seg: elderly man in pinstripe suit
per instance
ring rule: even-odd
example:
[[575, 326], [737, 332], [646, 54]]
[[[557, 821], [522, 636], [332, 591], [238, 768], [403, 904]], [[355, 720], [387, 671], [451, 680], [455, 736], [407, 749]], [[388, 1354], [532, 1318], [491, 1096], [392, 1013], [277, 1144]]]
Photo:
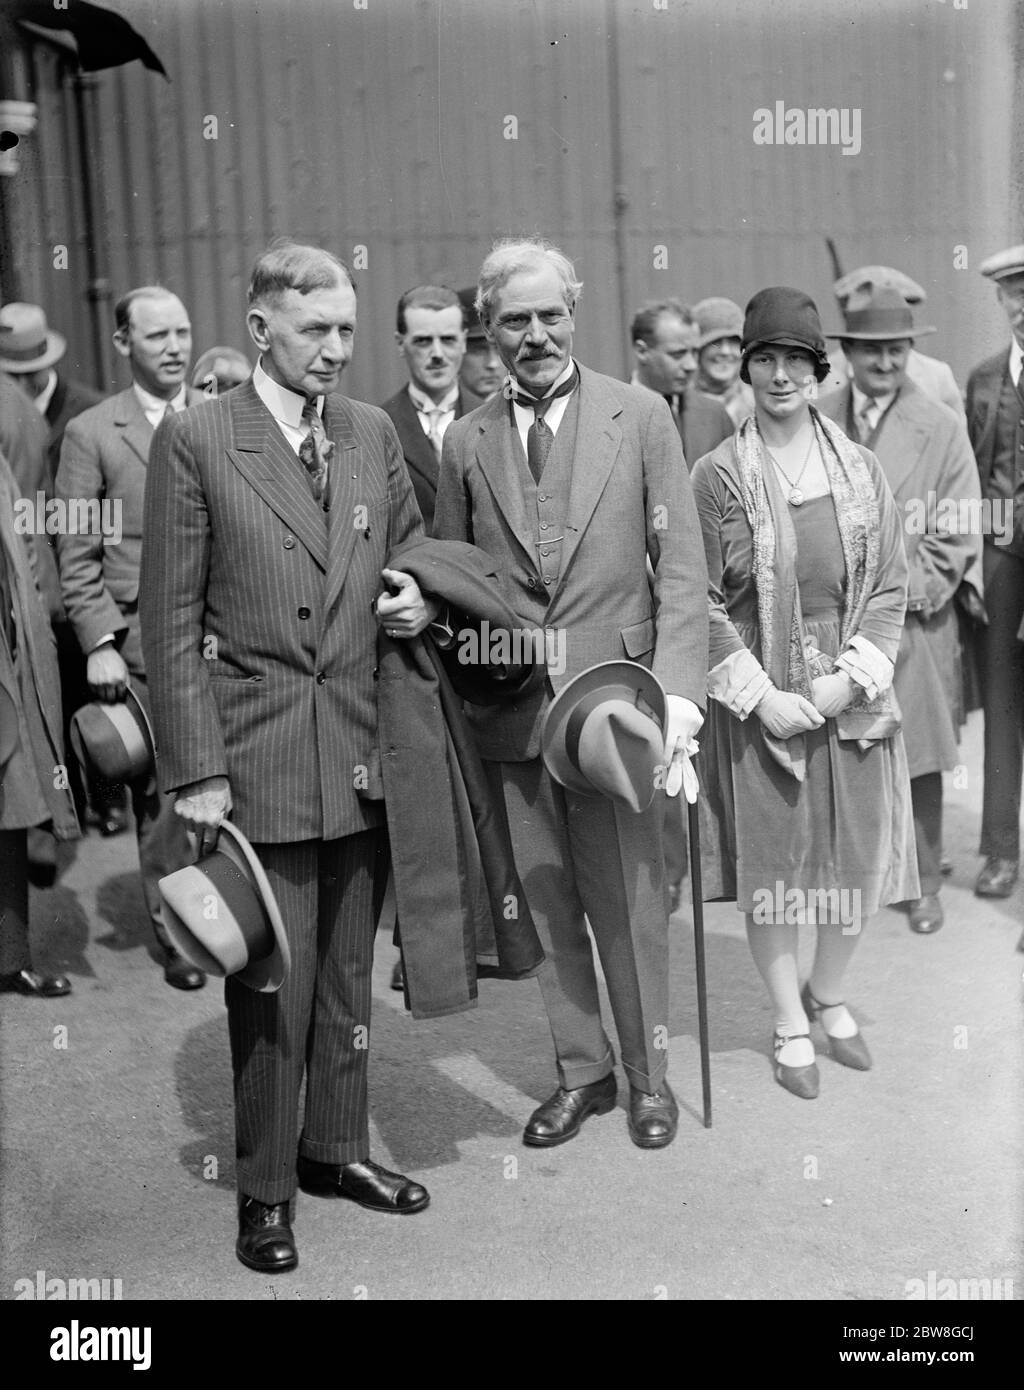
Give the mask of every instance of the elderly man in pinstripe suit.
[[[255, 845], [282, 911], [292, 950], [291, 971], [279, 993], [257, 993], [229, 977], [226, 989], [235, 1091], [239, 1226], [236, 1254], [246, 1266], [266, 1273], [294, 1268], [297, 1260], [288, 1207], [296, 1187], [394, 1213], [418, 1212], [430, 1201], [424, 1188], [369, 1161], [366, 1079], [373, 935], [388, 858], [377, 734], [375, 679], [377, 623], [398, 637], [415, 637], [437, 614], [410, 576], [383, 568], [389, 549], [423, 529], [394, 428], [382, 411], [333, 393], [353, 350], [356, 294], [346, 266], [321, 249], [284, 242], [260, 256], [250, 281], [248, 327], [261, 357], [250, 382], [165, 422], [154, 440], [146, 496], [141, 616], [164, 787], [176, 794], [175, 809], [205, 852], [227, 814]], [[296, 1157], [296, 1118], [303, 1071], [307, 1082], [304, 1119]]]

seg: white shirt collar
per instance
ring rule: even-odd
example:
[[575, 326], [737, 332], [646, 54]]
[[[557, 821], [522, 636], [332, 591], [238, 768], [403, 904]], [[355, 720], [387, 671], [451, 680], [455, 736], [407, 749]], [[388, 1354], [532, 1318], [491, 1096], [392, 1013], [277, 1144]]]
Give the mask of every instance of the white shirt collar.
[[881, 416], [898, 393], [892, 392], [875, 397], [870, 397], [860, 390], [855, 381], [851, 380], [855, 418], [860, 417], [866, 406], [870, 405], [876, 412], [876, 421]]
[[[301, 417], [307, 398], [303, 395], [279, 384], [266, 373], [262, 366], [261, 357], [253, 372], [252, 383], [257, 393], [275, 419], [294, 430], [302, 430]], [[316, 410], [322, 415], [325, 398], [322, 394], [315, 399]]]
[[177, 411], [184, 409], [188, 405], [187, 394], [187, 388], [184, 382], [173, 398], [167, 399], [160, 398], [147, 391], [137, 382], [133, 382], [133, 390], [144, 412], [151, 423], [159, 423], [166, 411], [169, 404]]
[[[553, 393], [562, 383], [568, 379], [576, 367], [574, 359], [570, 357], [569, 361], [563, 371], [550, 386], [540, 399], [545, 399]], [[526, 391], [529, 389], [516, 381], [522, 391]]]
[[1012, 382], [1016, 386], [1019, 380], [1024, 360], [1024, 353], [1015, 336], [1011, 340], [1009, 362], [1009, 369]]
[[56, 370], [52, 368], [49, 372], [46, 384], [34, 399], [34, 404], [39, 413], [44, 416], [56, 389], [58, 378]]
[[456, 410], [459, 394], [459, 384], [457, 380], [441, 401], [436, 403], [411, 381], [408, 385], [408, 393], [413, 404], [419, 413], [429, 414], [436, 410], [446, 413]]

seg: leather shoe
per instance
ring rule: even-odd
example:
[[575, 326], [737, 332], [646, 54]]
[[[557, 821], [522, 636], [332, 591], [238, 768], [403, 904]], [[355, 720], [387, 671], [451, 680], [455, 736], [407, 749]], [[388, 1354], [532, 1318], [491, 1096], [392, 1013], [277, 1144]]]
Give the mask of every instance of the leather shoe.
[[405, 985], [403, 961], [400, 955], [394, 965], [391, 977], [390, 986], [392, 990], [404, 992]]
[[45, 976], [32, 969], [26, 969], [21, 971], [0, 976], [0, 992], [14, 992], [29, 996], [46, 997], [58, 997], [71, 993], [71, 982], [64, 976]]
[[575, 1089], [558, 1088], [553, 1095], [533, 1112], [524, 1130], [523, 1141], [527, 1146], [549, 1147], [564, 1143], [578, 1134], [585, 1119], [592, 1114], [602, 1115], [609, 1112], [616, 1106], [617, 1084], [613, 1072], [598, 1081]]
[[424, 1187], [402, 1175], [391, 1172], [371, 1160], [341, 1165], [322, 1163], [299, 1155], [297, 1162], [298, 1183], [301, 1189], [311, 1195], [346, 1198], [370, 1209], [396, 1214], [411, 1214], [423, 1210], [429, 1203], [429, 1194]]
[[655, 1148], [667, 1146], [675, 1137], [678, 1124], [678, 1107], [667, 1081], [663, 1081], [658, 1091], [647, 1093], [631, 1086], [627, 1121], [630, 1137], [637, 1146], [645, 1148]]
[[174, 988], [182, 990], [195, 990], [203, 987], [206, 982], [206, 975], [173, 948], [167, 948], [164, 953], [164, 977], [166, 982]]
[[297, 1252], [289, 1218], [289, 1203], [267, 1204], [242, 1194], [239, 1207], [239, 1231], [235, 1249], [238, 1259], [249, 1268], [262, 1273], [279, 1273], [295, 1269], [298, 1263]]
[[98, 826], [101, 836], [105, 838], [113, 837], [124, 832], [127, 827], [127, 820], [124, 812], [116, 808], [111, 808], [99, 818]]
[[974, 891], [977, 896], [982, 897], [1004, 898], [1011, 895], [1017, 883], [1019, 870], [1017, 861], [990, 855], [978, 876]]
[[800, 1099], [814, 1099], [819, 1096], [820, 1078], [816, 1062], [802, 1066], [794, 1066], [781, 1063], [778, 1058], [785, 1045], [795, 1037], [809, 1038], [809, 1034], [789, 1035], [780, 1034], [776, 1031], [773, 1036], [773, 1070], [776, 1082]]
[[938, 894], [929, 894], [909, 904], [909, 923], [912, 931], [919, 934], [930, 934], [939, 930], [944, 922], [944, 913]]

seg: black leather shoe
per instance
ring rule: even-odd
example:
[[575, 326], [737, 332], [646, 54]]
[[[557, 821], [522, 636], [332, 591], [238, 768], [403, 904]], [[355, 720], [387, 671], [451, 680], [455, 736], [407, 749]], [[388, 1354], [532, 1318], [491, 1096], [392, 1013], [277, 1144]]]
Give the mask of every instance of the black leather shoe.
[[919, 934], [931, 934], [939, 930], [944, 922], [944, 912], [937, 894], [930, 894], [909, 903], [909, 923], [912, 931]]
[[298, 1263], [297, 1252], [289, 1218], [289, 1203], [267, 1204], [242, 1194], [239, 1207], [239, 1231], [235, 1249], [238, 1259], [249, 1268], [262, 1273], [280, 1273], [295, 1269]]
[[390, 1171], [370, 1160], [342, 1165], [320, 1163], [299, 1155], [297, 1163], [298, 1182], [301, 1189], [311, 1195], [346, 1198], [370, 1209], [396, 1214], [411, 1214], [423, 1210], [429, 1203], [429, 1194], [424, 1187], [402, 1175]]
[[974, 891], [977, 896], [982, 897], [1004, 898], [1011, 895], [1018, 881], [1019, 868], [1017, 861], [990, 855], [978, 876]]
[[663, 1081], [659, 1090], [652, 1093], [646, 1093], [631, 1086], [627, 1123], [631, 1139], [638, 1147], [649, 1148], [664, 1147], [671, 1143], [676, 1134], [678, 1123], [678, 1107], [667, 1081]]
[[164, 952], [164, 977], [166, 982], [174, 988], [182, 990], [194, 990], [204, 987], [206, 980], [206, 975], [174, 949], [170, 948]]
[[606, 1114], [616, 1106], [617, 1084], [613, 1072], [609, 1075], [594, 1083], [570, 1090], [559, 1087], [553, 1095], [533, 1112], [524, 1130], [523, 1141], [527, 1146], [548, 1147], [564, 1143], [578, 1134], [584, 1120], [591, 1114]]
[[32, 969], [26, 969], [19, 972], [0, 976], [0, 992], [14, 992], [29, 996], [46, 997], [57, 997], [69, 994], [72, 988], [69, 980], [63, 976], [45, 976]]
[[843, 1002], [833, 1005], [824, 1005], [812, 994], [808, 980], [801, 991], [801, 1001], [810, 1023], [819, 1022], [826, 1034], [830, 1055], [840, 1064], [856, 1070], [867, 1071], [871, 1069], [872, 1061], [868, 1048], [860, 1032], [844, 1038], [836, 1037], [828, 1033], [821, 1018], [822, 1011], [830, 1007], [844, 1007]]
[[802, 1066], [795, 1066], [781, 1063], [778, 1059], [786, 1044], [796, 1038], [809, 1038], [809, 1034], [787, 1035], [781, 1034], [776, 1031], [773, 1036], [773, 1072], [777, 1082], [791, 1093], [801, 1099], [815, 1099], [819, 1096], [820, 1078], [816, 1062]]
[[400, 955], [394, 965], [391, 977], [390, 986], [392, 990], [404, 992], [405, 985], [403, 961]]

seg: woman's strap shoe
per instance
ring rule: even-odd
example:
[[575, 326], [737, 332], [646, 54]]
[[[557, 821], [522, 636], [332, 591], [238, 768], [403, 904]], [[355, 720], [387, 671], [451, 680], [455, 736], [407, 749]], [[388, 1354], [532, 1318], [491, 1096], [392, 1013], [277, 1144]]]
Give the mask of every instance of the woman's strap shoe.
[[872, 1066], [872, 1058], [860, 1031], [849, 1037], [840, 1038], [829, 1034], [820, 1017], [823, 1009], [837, 1007], [846, 1007], [842, 1002], [834, 1005], [823, 1005], [812, 995], [808, 981], [801, 992], [801, 1001], [809, 1020], [821, 1022], [828, 1042], [829, 1052], [833, 1060], [842, 1065], [855, 1070], [868, 1071]]
[[792, 1066], [781, 1063], [778, 1059], [779, 1054], [786, 1045], [797, 1038], [809, 1038], [809, 1034], [788, 1035], [775, 1032], [773, 1036], [773, 1065], [775, 1080], [783, 1087], [800, 1099], [813, 1099], [818, 1097], [820, 1078], [816, 1062], [803, 1066]]

